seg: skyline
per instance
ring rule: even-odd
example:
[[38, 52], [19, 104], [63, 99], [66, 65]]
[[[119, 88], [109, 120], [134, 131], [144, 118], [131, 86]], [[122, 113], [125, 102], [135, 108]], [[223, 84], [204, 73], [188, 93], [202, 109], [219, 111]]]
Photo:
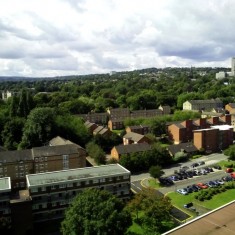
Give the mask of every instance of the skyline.
[[92, 74], [97, 73], [107, 73], [111, 71], [126, 71], [154, 67], [158, 68], [171, 67], [231, 67], [231, 59], [234, 55], [234, 45], [235, 33], [233, 29], [235, 2], [231, 0], [223, 0], [219, 1], [213, 0], [148, 0], [144, 1], [136, 0], [95, 0], [49, 0], [25, 0], [21, 1], [13, 0], [4, 1], [0, 0], [0, 76], [51, 77], [58, 76]]

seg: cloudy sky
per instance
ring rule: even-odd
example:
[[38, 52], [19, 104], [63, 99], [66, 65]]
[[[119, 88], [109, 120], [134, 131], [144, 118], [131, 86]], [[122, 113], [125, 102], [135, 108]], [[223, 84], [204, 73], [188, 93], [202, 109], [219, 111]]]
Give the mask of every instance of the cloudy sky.
[[235, 0], [230, 0], [0, 0], [0, 76], [51, 76], [81, 74], [104, 73], [112, 71], [121, 71], [153, 67], [162, 68], [170, 66], [185, 67], [196, 66], [230, 67], [231, 56], [235, 56]]

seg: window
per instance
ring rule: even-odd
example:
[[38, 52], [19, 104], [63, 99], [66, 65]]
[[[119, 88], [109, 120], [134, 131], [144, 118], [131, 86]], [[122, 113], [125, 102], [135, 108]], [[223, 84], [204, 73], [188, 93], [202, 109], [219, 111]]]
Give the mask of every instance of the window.
[[25, 182], [20, 182], [20, 187], [25, 187]]
[[51, 190], [55, 190], [56, 188], [55, 184], [54, 186], [53, 184], [51, 187]]
[[80, 186], [82, 184], [79, 182], [77, 182], [77, 186]]
[[66, 184], [61, 184], [60, 183], [59, 188], [66, 188]]
[[68, 182], [67, 187], [73, 187], [73, 183], [69, 183]]
[[33, 193], [34, 192], [38, 192], [38, 188], [31, 188], [31, 192]]
[[42, 187], [41, 190], [42, 191], [46, 191], [46, 187]]

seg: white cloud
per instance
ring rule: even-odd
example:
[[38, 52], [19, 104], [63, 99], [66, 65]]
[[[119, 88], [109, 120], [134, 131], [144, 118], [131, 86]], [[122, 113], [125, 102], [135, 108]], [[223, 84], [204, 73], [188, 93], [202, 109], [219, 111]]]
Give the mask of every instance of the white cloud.
[[108, 72], [112, 70], [127, 70], [150, 67], [179, 66], [230, 66], [230, 57], [234, 56], [234, 44], [235, 34], [233, 22], [235, 21], [235, 2], [231, 0], [157, 0], [137, 0], [133, 1], [119, 0], [47, 0], [26, 0], [22, 1], [14, 0], [0, 0], [0, 75], [49, 76]]

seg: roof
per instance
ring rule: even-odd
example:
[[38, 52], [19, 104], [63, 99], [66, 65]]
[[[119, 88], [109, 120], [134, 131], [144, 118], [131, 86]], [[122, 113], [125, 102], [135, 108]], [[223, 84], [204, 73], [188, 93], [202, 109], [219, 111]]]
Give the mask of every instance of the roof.
[[97, 134], [103, 129], [105, 128], [102, 126], [98, 126], [97, 128], [93, 130], [93, 133]]
[[5, 178], [0, 178], [0, 193], [9, 191], [11, 190], [11, 186], [10, 177], [3, 177]]
[[230, 103], [228, 104], [231, 108], [235, 108], [235, 103]]
[[0, 162], [8, 162], [25, 161], [29, 161], [33, 159], [32, 156], [32, 150], [30, 149], [25, 149], [27, 150], [22, 150], [6, 151], [1, 151], [0, 154]]
[[197, 149], [192, 143], [186, 142], [188, 143], [182, 143], [174, 145], [172, 145], [168, 146], [169, 153], [170, 151], [172, 155], [174, 155], [178, 152], [181, 152], [182, 148], [185, 152], [189, 153], [196, 152], [197, 150]]
[[145, 143], [141, 143], [139, 144], [135, 144], [123, 145], [119, 145], [114, 147], [120, 155], [123, 154], [125, 154], [139, 152], [151, 150], [151, 146], [149, 144]]
[[80, 168], [75, 169], [58, 171], [43, 173], [27, 175], [26, 176], [27, 183], [28, 187], [44, 185], [49, 185], [56, 184], [64, 182], [68, 183], [70, 181], [77, 181], [88, 180], [94, 178], [102, 178], [108, 176], [118, 175], [122, 175], [125, 174], [130, 175], [130, 171], [129, 171], [120, 165], [118, 164], [111, 164], [107, 165], [97, 166], [92, 167]]
[[191, 100], [187, 101], [190, 102], [192, 104], [203, 104], [207, 103], [210, 104], [214, 104], [221, 103], [222, 105], [222, 101], [218, 98], [214, 99], [204, 100]]
[[37, 157], [46, 156], [48, 157], [57, 155], [70, 154], [77, 153], [78, 151], [78, 146], [74, 144], [68, 144], [66, 145], [49, 146], [39, 147], [32, 148], [32, 152], [33, 158]]
[[72, 142], [63, 138], [59, 136], [58, 136], [54, 138], [49, 141], [49, 144], [52, 146], [59, 145], [72, 144]]
[[173, 229], [163, 234], [164, 235], [189, 235], [187, 234], [194, 235], [209, 235], [207, 234], [216, 235], [230, 235], [234, 233], [235, 229], [235, 201], [231, 202], [199, 217]]
[[134, 141], [134, 142], [138, 142], [139, 141], [144, 137], [146, 136], [133, 132], [130, 132], [126, 133], [123, 137], [123, 138], [128, 139], [130, 139]]

